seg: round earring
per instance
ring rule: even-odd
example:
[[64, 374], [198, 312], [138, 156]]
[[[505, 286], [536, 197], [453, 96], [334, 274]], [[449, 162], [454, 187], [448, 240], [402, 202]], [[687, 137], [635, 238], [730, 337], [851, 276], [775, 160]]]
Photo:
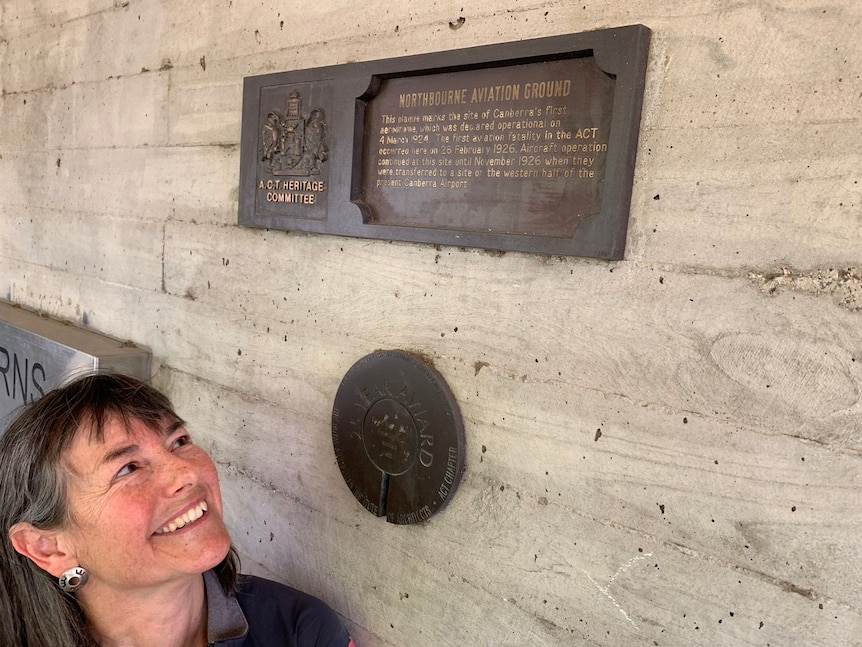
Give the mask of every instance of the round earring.
[[86, 584], [89, 578], [89, 573], [82, 567], [77, 567], [71, 568], [62, 573], [58, 580], [59, 587], [66, 593], [73, 593], [78, 590]]

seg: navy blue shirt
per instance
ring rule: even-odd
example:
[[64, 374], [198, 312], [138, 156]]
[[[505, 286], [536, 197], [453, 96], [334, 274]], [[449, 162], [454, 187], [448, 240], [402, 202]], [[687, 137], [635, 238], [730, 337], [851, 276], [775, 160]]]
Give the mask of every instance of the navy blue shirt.
[[284, 585], [252, 576], [241, 575], [238, 580], [236, 595], [226, 595], [213, 572], [206, 572], [204, 576], [207, 596], [208, 618], [208, 646], [213, 647], [354, 647], [349, 635], [335, 612], [319, 599]]

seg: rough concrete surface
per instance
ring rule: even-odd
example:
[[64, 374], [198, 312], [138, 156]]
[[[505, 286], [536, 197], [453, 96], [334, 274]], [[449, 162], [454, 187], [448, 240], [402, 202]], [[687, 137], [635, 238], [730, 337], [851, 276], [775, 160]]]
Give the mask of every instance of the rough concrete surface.
[[[145, 346], [154, 354], [156, 377], [220, 467], [229, 522], [246, 568], [317, 594], [339, 611], [360, 647], [462, 647], [862, 645], [862, 246], [862, 5], [854, 0], [719, 1], [618, 3], [521, 0], [279, 3], [232, 0], [0, 0], [0, 298]], [[625, 260], [611, 262], [247, 229], [237, 225], [242, 78], [250, 75], [488, 44], [639, 23], [653, 30]], [[450, 506], [425, 524], [398, 528], [370, 515], [353, 499], [336, 466], [329, 429], [333, 398], [344, 373], [360, 357], [382, 347], [422, 353], [444, 377], [459, 401], [466, 428], [468, 469]]]

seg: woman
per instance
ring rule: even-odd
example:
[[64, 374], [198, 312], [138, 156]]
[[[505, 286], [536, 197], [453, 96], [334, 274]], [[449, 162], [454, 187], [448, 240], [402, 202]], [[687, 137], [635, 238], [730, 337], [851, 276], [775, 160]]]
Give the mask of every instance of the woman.
[[194, 444], [168, 399], [149, 385], [127, 376], [99, 374], [85, 376], [49, 393], [26, 408], [0, 437], [0, 521], [4, 530], [0, 558], [0, 645], [27, 647], [111, 646], [213, 647], [347, 647], [353, 644], [334, 612], [321, 601], [282, 585], [250, 576], [238, 576], [238, 562], [222, 517], [222, 505], [216, 468], [204, 450]]

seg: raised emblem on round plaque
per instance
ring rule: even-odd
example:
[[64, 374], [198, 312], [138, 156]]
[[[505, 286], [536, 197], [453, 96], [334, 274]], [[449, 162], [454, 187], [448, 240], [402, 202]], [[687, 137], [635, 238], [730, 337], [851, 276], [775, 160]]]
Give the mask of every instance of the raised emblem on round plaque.
[[380, 350], [361, 358], [346, 373], [336, 394], [332, 415], [332, 439], [337, 462], [346, 483], [357, 500], [372, 513], [396, 524], [411, 524], [425, 521], [445, 506], [455, 492], [464, 469], [465, 442], [463, 424], [456, 401], [442, 377], [432, 368], [415, 356], [400, 350]]

